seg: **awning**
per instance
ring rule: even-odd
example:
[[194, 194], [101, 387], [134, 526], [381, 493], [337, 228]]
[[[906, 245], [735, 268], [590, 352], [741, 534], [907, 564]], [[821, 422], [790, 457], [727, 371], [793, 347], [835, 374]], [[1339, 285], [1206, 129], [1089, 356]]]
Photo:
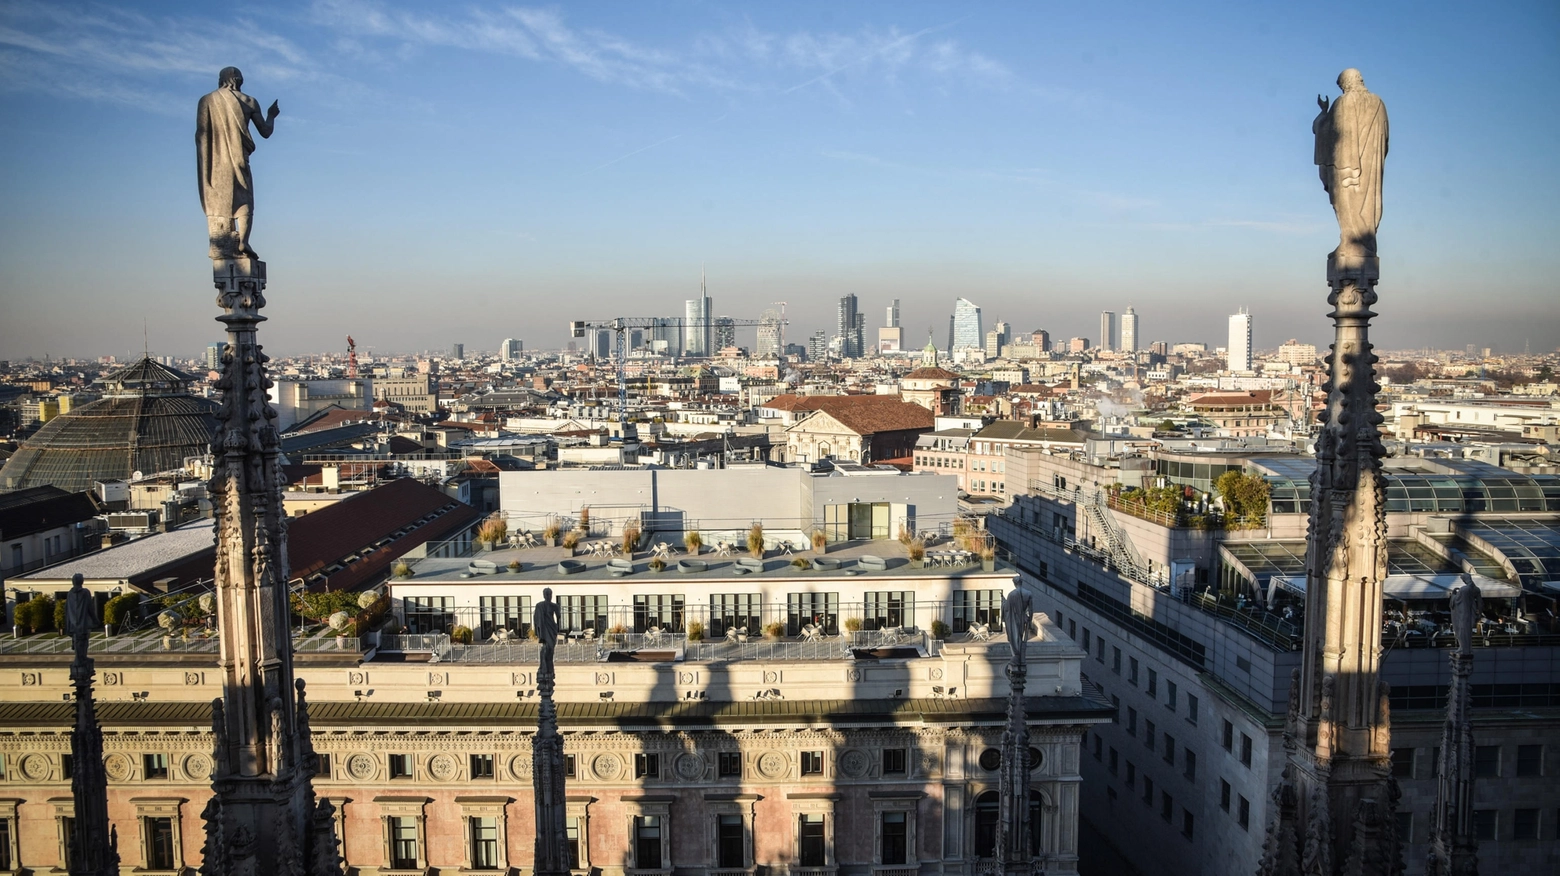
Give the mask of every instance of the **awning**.
[[[1384, 596], [1401, 600], [1420, 600], [1449, 598], [1450, 592], [1471, 577], [1477, 585], [1483, 599], [1515, 599], [1521, 595], [1521, 588], [1514, 585], [1477, 574], [1457, 573], [1444, 573], [1432, 575], [1390, 575], [1384, 582]], [[1271, 605], [1275, 592], [1280, 588], [1303, 596], [1306, 591], [1306, 576], [1274, 576], [1269, 579], [1269, 601]]]

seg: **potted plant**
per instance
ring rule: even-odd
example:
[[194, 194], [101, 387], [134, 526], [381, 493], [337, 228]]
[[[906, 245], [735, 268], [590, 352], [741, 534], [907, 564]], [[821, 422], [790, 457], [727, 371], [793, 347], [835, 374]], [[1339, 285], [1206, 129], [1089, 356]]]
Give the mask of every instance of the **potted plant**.
[[622, 643], [627, 631], [625, 625], [619, 623], [609, 627], [607, 638], [608, 644], [616, 645]]
[[915, 536], [913, 534], [905, 523], [901, 523], [896, 538], [903, 545], [908, 546]]
[[690, 530], [684, 534], [683, 541], [688, 554], [695, 556], [699, 554], [703, 543], [701, 534], [695, 530]]
[[658, 556], [651, 559], [648, 564], [648, 568], [654, 572], [661, 572], [668, 566], [663, 559]]
[[940, 640], [945, 640], [949, 632], [949, 627], [945, 622], [939, 619], [934, 619], [931, 624], [931, 630], [933, 638]]
[[496, 548], [497, 543], [503, 541], [507, 536], [507, 523], [498, 512], [494, 513], [482, 523], [478, 530], [477, 539], [488, 551]]
[[622, 535], [622, 551], [625, 557], [632, 560], [636, 551], [641, 533], [638, 523], [632, 521], [625, 525]]
[[825, 532], [821, 529], [815, 529], [811, 536], [811, 542], [813, 550], [817, 553], [821, 554], [825, 552], [827, 547], [827, 538]]
[[521, 563], [517, 560], [511, 560], [507, 567], [510, 572], [519, 572], [521, 569]]
[[781, 622], [776, 621], [765, 625], [763, 630], [765, 638], [771, 640], [779, 640], [785, 633], [785, 624]]
[[990, 546], [984, 546], [978, 552], [981, 560], [983, 571], [990, 572], [995, 571], [995, 561], [996, 553], [994, 548]]
[[806, 571], [812, 569], [812, 564], [807, 558], [800, 556], [795, 556], [789, 565], [799, 571]]
[[398, 579], [402, 579], [411, 578], [414, 573], [412, 566], [404, 560], [397, 562], [392, 569], [392, 576]]
[[747, 534], [746, 543], [751, 556], [756, 559], [764, 559], [764, 537], [762, 523], [754, 523]]
[[133, 618], [138, 609], [140, 602], [140, 594], [134, 592], [124, 593], [109, 600], [104, 607], [103, 617], [107, 634], [112, 636], [113, 630], [121, 628], [126, 621]]
[[926, 545], [924, 539], [916, 538], [910, 541], [907, 546], [907, 552], [911, 568], [924, 568], [926, 552]]
[[574, 529], [564, 534], [562, 538], [562, 546], [570, 552], [569, 555], [572, 556], [574, 551], [581, 539], [581, 530]]
[[704, 623], [697, 621], [691, 621], [687, 627], [687, 637], [689, 641], [702, 641], [704, 637]]
[[474, 638], [474, 633], [471, 628], [463, 625], [456, 625], [451, 630], [450, 637], [452, 642], [461, 645], [472, 645]]
[[577, 526], [578, 530], [588, 534], [590, 526], [590, 512], [588, 506], [582, 506], [578, 517]]
[[855, 617], [850, 617], [845, 619], [844, 624], [845, 628], [848, 632], [855, 633], [861, 631], [863, 624], [862, 619]]
[[548, 547], [557, 547], [559, 538], [562, 528], [560, 522], [555, 519], [548, 522], [544, 530], [543, 538]]

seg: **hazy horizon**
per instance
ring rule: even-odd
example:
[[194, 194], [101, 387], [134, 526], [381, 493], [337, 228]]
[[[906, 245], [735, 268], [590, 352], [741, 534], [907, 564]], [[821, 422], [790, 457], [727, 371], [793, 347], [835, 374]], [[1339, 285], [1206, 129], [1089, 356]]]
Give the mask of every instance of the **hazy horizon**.
[[1337, 229], [1311, 160], [1316, 93], [1335, 95], [1338, 70], [1357, 65], [1390, 112], [1377, 346], [1551, 350], [1560, 345], [1560, 177], [1557, 173], [1560, 8], [1529, 3], [1491, 11], [1450, 5], [1165, 8], [835, 4], [806, 7], [677, 3], [571, 7], [435, 6], [327, 0], [212, 10], [202, 3], [0, 3], [0, 301], [0, 358], [122, 356], [144, 347], [163, 355], [192, 355], [220, 337], [193, 166], [193, 107], [228, 63], [244, 69], [246, 93], [282, 105], [275, 135], [255, 148], [255, 247], [270, 267], [265, 345], [274, 356], [339, 350], [350, 333], [363, 351], [492, 350], [508, 336], [535, 350], [565, 345], [567, 320], [680, 314], [706, 271], [715, 314], [754, 319], [774, 301], [788, 301], [788, 341], [833, 328], [835, 301], [855, 292], [871, 346], [890, 298], [900, 298], [906, 346], [944, 345], [954, 298], [975, 300], [986, 322], [1097, 340], [1099, 311], [1137, 309], [1140, 341], [1225, 343], [1226, 315], [1249, 307], [1258, 348], [1329, 341], [1324, 266]]

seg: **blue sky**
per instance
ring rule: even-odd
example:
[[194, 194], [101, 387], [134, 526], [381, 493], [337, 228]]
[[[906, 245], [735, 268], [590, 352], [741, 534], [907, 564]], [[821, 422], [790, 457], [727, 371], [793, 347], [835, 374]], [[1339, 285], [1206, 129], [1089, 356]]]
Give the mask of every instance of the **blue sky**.
[[1100, 310], [1136, 306], [1144, 340], [1223, 342], [1226, 314], [1250, 306], [1259, 348], [1294, 337], [1326, 344], [1324, 260], [1338, 232], [1312, 164], [1310, 122], [1340, 69], [1356, 65], [1389, 108], [1393, 135], [1386, 173], [1378, 336], [1382, 346], [1560, 347], [1560, 97], [1560, 6], [1534, 4], [831, 4], [598, 3], [556, 6], [373, 2], [89, 4], [0, 0], [0, 358], [138, 352], [144, 320], [153, 351], [189, 355], [218, 337], [192, 162], [193, 107], [225, 64], [243, 68], [248, 93], [282, 105], [276, 133], [253, 156], [258, 199], [253, 244], [270, 265], [268, 348], [281, 354], [338, 349], [349, 332], [373, 350], [494, 349], [505, 336], [556, 348], [567, 320], [679, 313], [706, 266], [716, 313], [753, 318], [772, 301], [788, 300], [792, 339], [831, 325], [837, 297], [856, 292], [871, 332], [889, 298], [900, 297], [908, 337], [919, 347], [931, 327], [942, 344], [954, 298], [965, 295], [1019, 329], [1094, 337]]

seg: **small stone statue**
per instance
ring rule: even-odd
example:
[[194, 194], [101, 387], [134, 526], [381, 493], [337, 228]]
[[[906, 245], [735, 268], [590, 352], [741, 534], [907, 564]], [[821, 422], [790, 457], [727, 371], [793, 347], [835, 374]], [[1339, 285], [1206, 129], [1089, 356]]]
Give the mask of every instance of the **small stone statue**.
[[1033, 596], [1021, 587], [1015, 587], [1004, 600], [1003, 619], [1006, 636], [1015, 656], [1021, 658], [1026, 648], [1026, 643], [1033, 633]]
[[560, 608], [558, 604], [552, 600], [552, 588], [544, 588], [542, 601], [535, 606], [533, 613], [533, 627], [541, 647], [540, 663], [538, 672], [539, 676], [545, 673], [550, 679], [554, 672], [554, 657], [559, 631]]
[[258, 258], [248, 243], [254, 205], [252, 175], [248, 158], [256, 146], [248, 128], [251, 120], [261, 137], [270, 138], [279, 108], [275, 100], [262, 116], [257, 100], [241, 91], [243, 76], [236, 67], [225, 67], [219, 74], [219, 88], [201, 98], [198, 105], [196, 138], [198, 171], [201, 202], [208, 219], [211, 259]]
[[86, 653], [88, 639], [97, 622], [95, 607], [92, 593], [83, 587], [84, 579], [81, 574], [75, 574], [72, 580], [72, 587], [67, 594], [67, 632], [73, 640], [73, 648], [78, 653]]
[[1377, 256], [1376, 237], [1382, 214], [1382, 184], [1384, 160], [1388, 150], [1388, 119], [1382, 100], [1367, 90], [1359, 70], [1351, 68], [1340, 73], [1337, 82], [1344, 93], [1334, 101], [1319, 95], [1317, 100], [1321, 111], [1313, 122], [1315, 141], [1314, 160], [1324, 187], [1330, 197], [1340, 228], [1340, 243], [1333, 256], [1350, 261]]
[[1451, 591], [1449, 600], [1452, 625], [1456, 640], [1458, 653], [1464, 656], [1472, 656], [1474, 631], [1482, 614], [1482, 594], [1476, 584], [1470, 579], [1461, 586]]

